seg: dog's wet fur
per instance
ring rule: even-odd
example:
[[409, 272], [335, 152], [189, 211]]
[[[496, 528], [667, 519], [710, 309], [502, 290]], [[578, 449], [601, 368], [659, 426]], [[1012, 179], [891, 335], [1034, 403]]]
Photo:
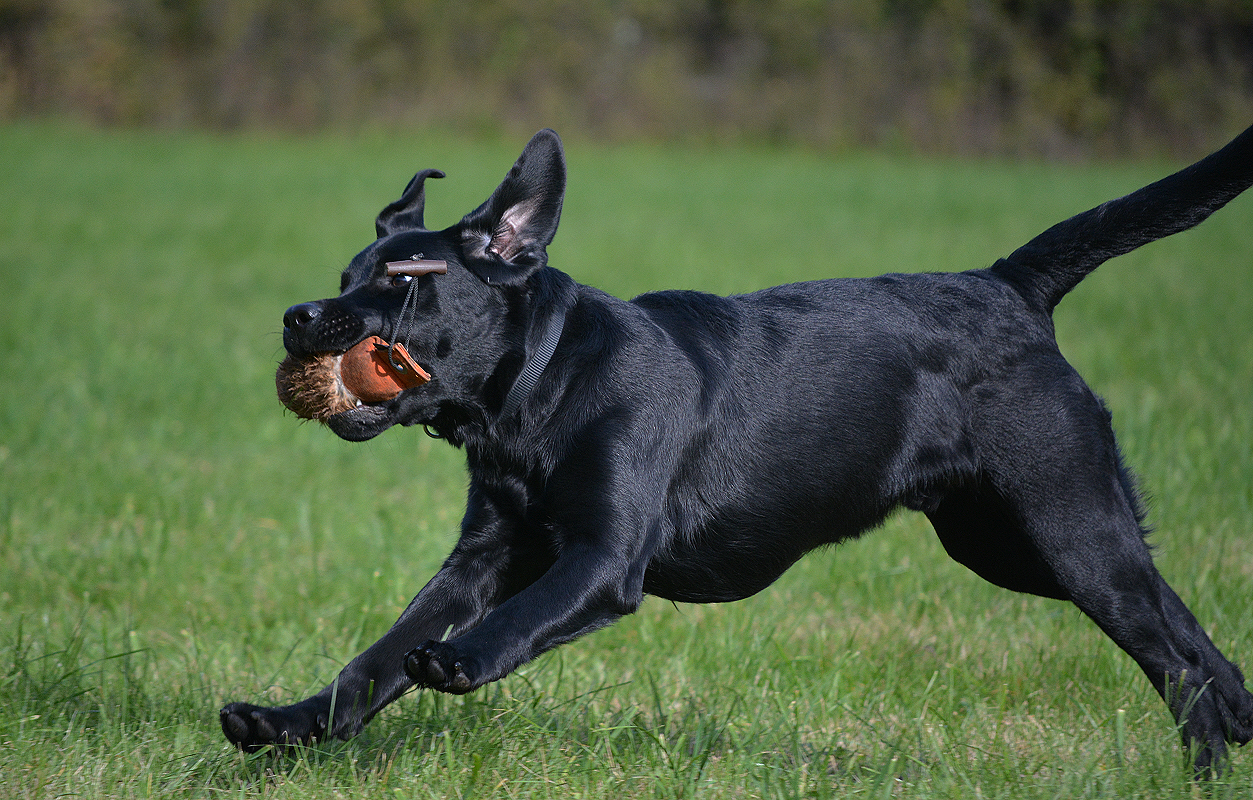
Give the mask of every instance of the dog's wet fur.
[[[433, 380], [390, 400], [334, 414], [325, 423], [344, 440], [365, 441], [396, 425], [420, 425], [466, 451], [471, 483], [460, 538], [444, 564], [384, 636], [348, 664], [329, 687], [301, 702], [277, 708], [232, 703], [221, 710], [223, 732], [243, 750], [354, 735], [381, 709], [415, 685], [461, 694], [502, 678], [537, 655], [634, 612], [646, 594], [684, 602], [730, 602], [763, 590], [808, 550], [862, 535], [900, 505], [926, 513], [949, 555], [998, 587], [1072, 601], [1137, 662], [1173, 711], [1200, 775], [1224, 765], [1228, 744], [1253, 739], [1253, 701], [1239, 669], [1223, 656], [1152, 563], [1136, 488], [1115, 444], [1109, 412], [1058, 351], [1052, 318], [1053, 307], [1101, 262], [1200, 222], [1253, 183], [1253, 127], [1218, 152], [1159, 182], [1059, 223], [987, 269], [804, 282], [726, 298], [685, 291], [656, 292], [623, 302], [546, 265], [567, 178], [561, 142], [551, 130], [536, 134], [492, 197], [454, 226], [436, 232], [423, 227], [424, 187], [437, 171], [420, 172], [376, 220], [377, 238], [343, 270], [339, 297], [293, 306], [284, 317], [284, 345], [294, 359], [344, 351], [370, 335], [402, 338]], [[447, 260], [448, 274], [387, 277], [384, 263], [415, 257]], [[505, 400], [527, 364], [543, 368], [519, 402]], [[409, 289], [416, 313], [406, 330], [394, 331]], [[542, 362], [543, 340], [560, 330], [552, 360]]]

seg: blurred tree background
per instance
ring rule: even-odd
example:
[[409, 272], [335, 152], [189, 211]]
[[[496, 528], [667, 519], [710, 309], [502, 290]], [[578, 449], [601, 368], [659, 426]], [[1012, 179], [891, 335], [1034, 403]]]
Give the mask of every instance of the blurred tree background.
[[1198, 153], [1253, 120], [1253, 0], [674, 0], [0, 0], [0, 118], [71, 117], [109, 125], [371, 129], [383, 126], [436, 126], [472, 132], [529, 132], [544, 125], [602, 140], [651, 139], [797, 145], [830, 150], [870, 146], [939, 153], [1025, 155], [1053, 158]]

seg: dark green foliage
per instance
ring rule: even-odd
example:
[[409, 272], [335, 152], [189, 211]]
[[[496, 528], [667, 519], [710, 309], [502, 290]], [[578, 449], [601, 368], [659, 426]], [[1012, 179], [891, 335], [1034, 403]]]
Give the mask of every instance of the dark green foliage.
[[1253, 93], [1253, 4], [1245, 0], [985, 0], [860, 0], [856, 2], [713, 0], [581, 2], [570, 0], [364, 0], [354, 3], [276, 0], [0, 0], [0, 116], [59, 113], [120, 124], [383, 127], [435, 124], [464, 132], [504, 129], [523, 134], [545, 125], [602, 138], [654, 138], [772, 142], [832, 148], [872, 145], [960, 153], [1028, 153], [1059, 157], [1157, 152], [1197, 155], [1217, 143], [1213, 131], [1246, 123]]

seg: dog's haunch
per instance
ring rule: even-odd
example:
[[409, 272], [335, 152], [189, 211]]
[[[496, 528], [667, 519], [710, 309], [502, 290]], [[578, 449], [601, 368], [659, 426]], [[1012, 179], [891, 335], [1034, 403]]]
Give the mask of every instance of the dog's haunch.
[[[360, 403], [378, 403], [392, 399], [405, 389], [420, 386], [431, 378], [409, 355], [402, 345], [397, 345], [391, 354], [388, 342], [374, 335], [342, 354], [324, 353], [300, 359], [289, 356], [280, 363], [276, 373], [276, 387], [280, 401], [301, 418], [321, 420], [356, 407]], [[392, 365], [393, 353], [399, 367]]]

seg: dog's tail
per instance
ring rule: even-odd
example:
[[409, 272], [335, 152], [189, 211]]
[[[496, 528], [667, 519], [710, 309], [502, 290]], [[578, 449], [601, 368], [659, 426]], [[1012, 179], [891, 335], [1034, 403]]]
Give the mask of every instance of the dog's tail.
[[1193, 227], [1253, 184], [1253, 127], [1249, 128], [1220, 150], [1178, 172], [1119, 199], [1112, 200], [1051, 227], [994, 265], [992, 271], [1021, 288], [1028, 297], [1043, 304], [1049, 311], [1086, 276], [1106, 260], [1128, 252], [1147, 243]]

